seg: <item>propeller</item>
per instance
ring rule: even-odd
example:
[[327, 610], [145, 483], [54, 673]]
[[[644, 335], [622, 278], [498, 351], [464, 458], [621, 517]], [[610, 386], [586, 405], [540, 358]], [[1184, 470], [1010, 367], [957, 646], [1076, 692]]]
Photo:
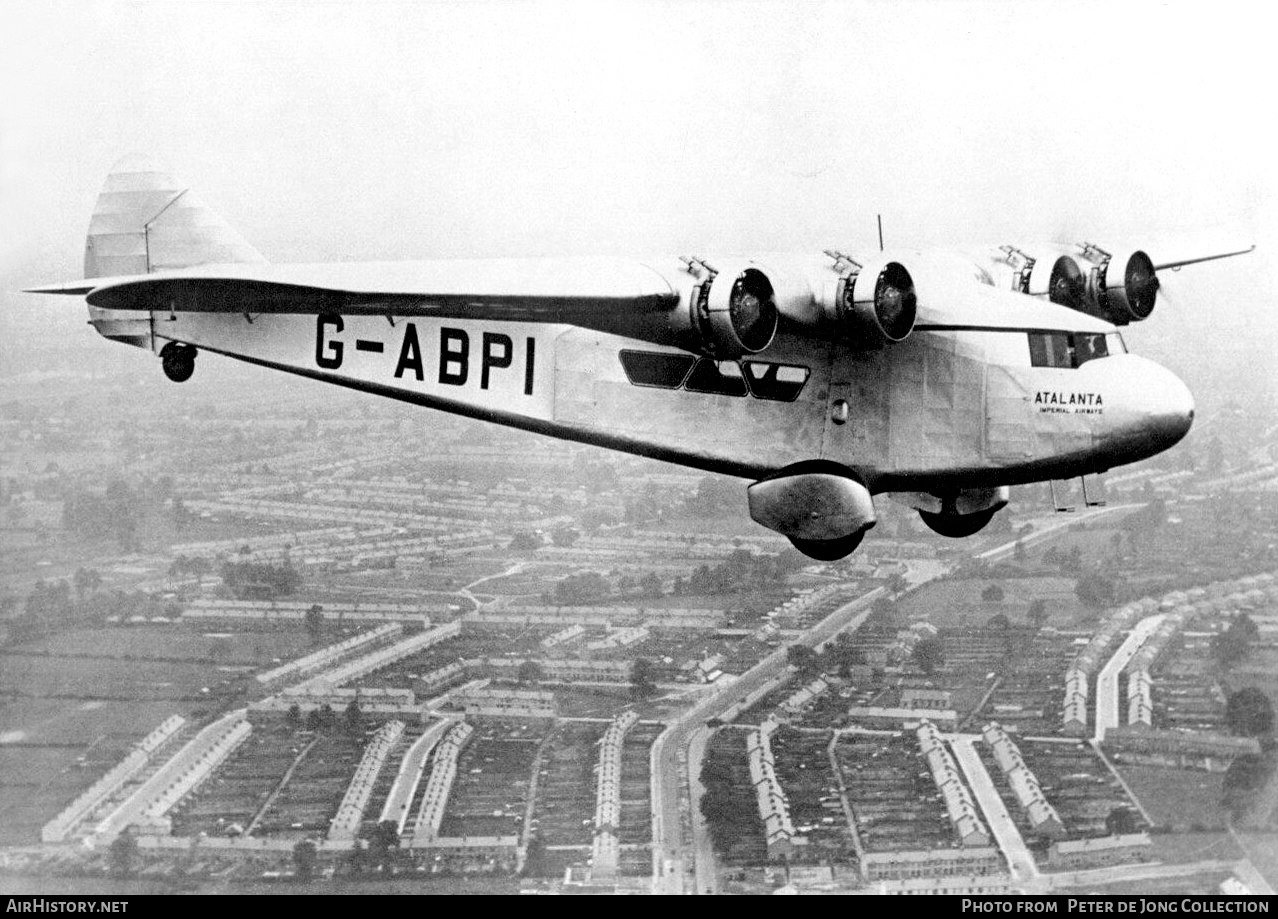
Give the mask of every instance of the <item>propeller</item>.
[[1084, 309], [1086, 305], [1086, 279], [1079, 265], [1072, 257], [1063, 255], [1058, 258], [1053, 266], [1049, 281], [1049, 298], [1051, 302], [1075, 309]]
[[1127, 293], [1129, 308], [1135, 316], [1142, 319], [1148, 317], [1152, 312], [1161, 285], [1150, 258], [1144, 252], [1136, 252], [1127, 262], [1124, 277], [1124, 287]]

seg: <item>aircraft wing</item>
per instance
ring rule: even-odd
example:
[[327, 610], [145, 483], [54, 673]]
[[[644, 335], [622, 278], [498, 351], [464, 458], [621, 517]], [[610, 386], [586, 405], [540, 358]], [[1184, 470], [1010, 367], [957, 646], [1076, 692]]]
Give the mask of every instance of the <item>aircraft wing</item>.
[[1211, 254], [1192, 256], [1172, 256], [1172, 260], [1157, 261], [1154, 266], [1156, 271], [1166, 269], [1177, 270], [1183, 266], [1221, 259], [1249, 253], [1255, 250], [1255, 245], [1251, 244], [1243, 248], [1231, 247], [1231, 251], [1218, 251]]
[[103, 309], [181, 312], [393, 314], [397, 317], [432, 316], [571, 323], [608, 314], [626, 316], [669, 311], [679, 298], [662, 275], [641, 263], [607, 260], [461, 260], [413, 263], [379, 263], [275, 266], [239, 264], [112, 278], [102, 278], [40, 288], [32, 292], [87, 295], [89, 305]]

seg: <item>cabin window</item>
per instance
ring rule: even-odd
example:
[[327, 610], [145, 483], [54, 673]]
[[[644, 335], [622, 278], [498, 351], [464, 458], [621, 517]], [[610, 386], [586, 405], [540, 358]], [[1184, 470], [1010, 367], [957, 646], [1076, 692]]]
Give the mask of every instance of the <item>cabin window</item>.
[[746, 396], [747, 388], [740, 365], [734, 361], [716, 361], [711, 358], [700, 358], [686, 382], [686, 389], [692, 392], [736, 396]]
[[758, 398], [768, 400], [790, 402], [797, 398], [805, 385], [810, 373], [809, 369], [801, 366], [756, 362], [746, 362], [744, 366], [751, 393]]
[[677, 389], [684, 381], [696, 360], [692, 355], [671, 353], [624, 350], [620, 352], [620, 359], [629, 382], [633, 385]]
[[1069, 333], [1061, 332], [1030, 332], [1029, 337], [1031, 367], [1069, 368], [1075, 366]]

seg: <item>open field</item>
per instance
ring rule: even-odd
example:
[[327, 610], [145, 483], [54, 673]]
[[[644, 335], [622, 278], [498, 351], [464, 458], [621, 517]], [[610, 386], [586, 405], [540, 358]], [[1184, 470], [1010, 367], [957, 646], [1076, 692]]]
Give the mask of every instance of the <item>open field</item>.
[[1219, 885], [1232, 875], [1230, 871], [1212, 871], [1164, 878], [1150, 878], [1127, 881], [1118, 881], [1108, 884], [1091, 884], [1086, 886], [1054, 888], [1052, 893], [1065, 894], [1084, 894], [1120, 897], [1169, 895], [1173, 894], [1212, 895], [1219, 893]]
[[8, 654], [3, 657], [3, 669], [0, 673], [0, 697], [144, 701], [150, 700], [197, 701], [203, 689], [227, 681], [234, 674], [207, 660], [175, 661], [128, 660], [120, 658], [83, 658], [53, 655], [36, 657], [19, 654]]
[[[985, 625], [993, 615], [1003, 613], [1015, 625], [1027, 623], [1026, 614], [1032, 600], [1041, 599], [1046, 602], [1048, 617], [1046, 624], [1061, 627], [1071, 626], [1088, 613], [1074, 594], [1075, 579], [1059, 577], [949, 580], [928, 584], [902, 598], [896, 605], [896, 610], [905, 622], [919, 619], [927, 621], [938, 627], [973, 627]], [[981, 593], [991, 585], [998, 585], [1004, 592], [1004, 600], [997, 602], [981, 600]]]
[[[73, 656], [84, 655], [146, 661], [231, 664], [269, 667], [275, 658], [287, 659], [307, 653], [311, 648], [310, 638], [300, 623], [291, 628], [272, 631], [239, 632], [209, 624], [194, 628], [184, 624], [127, 626], [77, 629], [23, 644], [17, 649], [24, 654], [32, 653]], [[357, 632], [353, 629], [340, 633], [329, 627], [320, 641], [331, 644]]]
[[1133, 792], [1158, 825], [1183, 829], [1195, 828], [1213, 830], [1225, 828], [1227, 814], [1220, 805], [1222, 797], [1223, 773], [1212, 773], [1196, 770], [1123, 765], [1116, 767]]
[[1239, 839], [1251, 863], [1264, 877], [1271, 887], [1278, 890], [1278, 833], [1260, 833], [1248, 832], [1239, 834]]

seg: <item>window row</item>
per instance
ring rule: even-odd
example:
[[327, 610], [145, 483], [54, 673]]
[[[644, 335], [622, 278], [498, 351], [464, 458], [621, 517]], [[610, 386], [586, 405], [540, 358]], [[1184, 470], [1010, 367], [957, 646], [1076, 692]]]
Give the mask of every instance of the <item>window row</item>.
[[757, 398], [774, 401], [791, 402], [799, 396], [810, 374], [809, 367], [756, 361], [717, 361], [712, 358], [685, 354], [623, 350], [620, 354], [621, 363], [629, 381], [632, 385], [670, 389], [684, 388], [688, 392], [735, 396], [752, 395]]

